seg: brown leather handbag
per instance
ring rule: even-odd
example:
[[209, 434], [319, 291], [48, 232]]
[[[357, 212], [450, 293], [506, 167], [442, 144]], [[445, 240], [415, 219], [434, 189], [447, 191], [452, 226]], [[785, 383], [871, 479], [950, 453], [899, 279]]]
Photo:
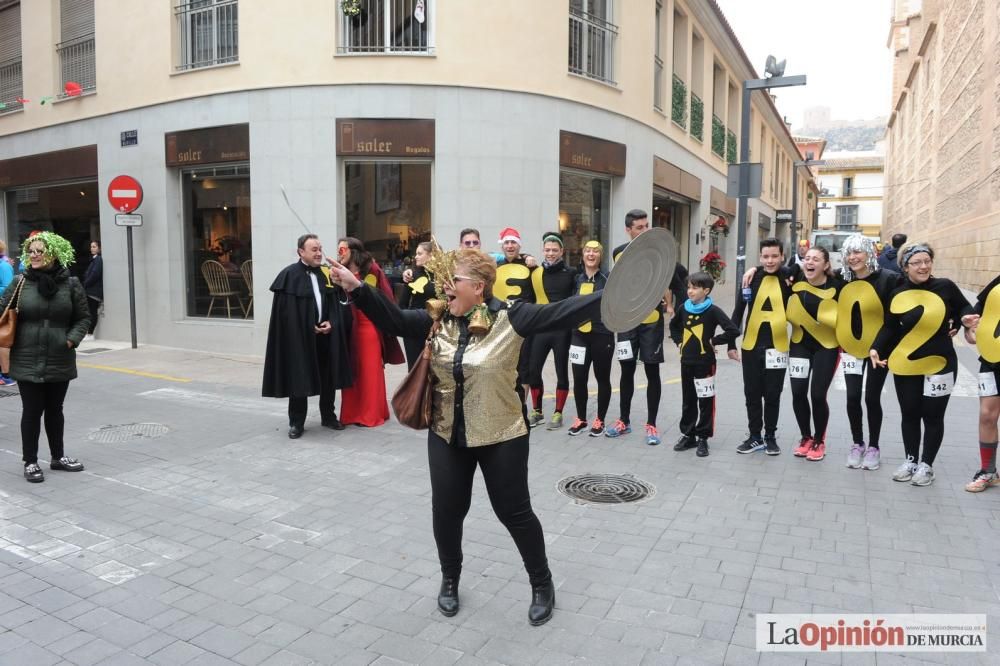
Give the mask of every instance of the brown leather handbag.
[[432, 348], [432, 340], [439, 327], [439, 322], [435, 321], [428, 336], [422, 353], [407, 375], [394, 392], [391, 401], [391, 405], [398, 421], [403, 425], [413, 429], [420, 430], [429, 428], [431, 422], [432, 400], [432, 385], [430, 371]]
[[11, 296], [0, 317], [0, 347], [5, 348], [12, 348], [15, 338], [20, 293], [25, 279], [22, 274]]

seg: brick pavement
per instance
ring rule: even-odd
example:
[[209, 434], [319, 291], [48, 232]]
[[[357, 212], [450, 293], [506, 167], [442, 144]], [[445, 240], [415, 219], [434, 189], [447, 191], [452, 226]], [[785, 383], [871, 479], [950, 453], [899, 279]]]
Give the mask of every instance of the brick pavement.
[[[866, 472], [843, 467], [848, 444], [842, 390], [830, 393], [833, 413], [828, 460], [815, 464], [791, 457], [794, 429], [788, 390], [784, 393], [779, 457], [739, 456], [732, 450], [745, 434], [739, 367], [722, 361], [717, 435], [708, 459], [672, 452], [679, 406], [676, 362], [667, 362], [660, 423], [665, 445], [648, 448], [639, 433], [613, 441], [541, 431], [532, 434], [531, 483], [558, 589], [556, 614], [548, 625], [532, 629], [525, 620], [530, 587], [509, 537], [491, 512], [480, 480], [466, 525], [462, 609], [453, 619], [441, 616], [434, 607], [439, 577], [431, 529], [424, 437], [394, 425], [334, 433], [318, 427], [315, 408], [302, 440], [287, 440], [283, 402], [258, 399], [259, 360], [142, 347], [81, 357], [81, 378], [72, 384], [66, 408], [68, 452], [88, 464], [81, 475], [48, 473], [45, 484], [29, 485], [20, 476], [17, 396], [0, 400], [0, 664], [553, 664], [992, 663], [988, 655], [762, 655], [753, 649], [756, 612], [988, 612], [991, 642], [998, 640], [1000, 566], [996, 563], [1000, 489], [973, 496], [961, 489], [977, 466], [975, 397], [953, 397], [935, 485], [925, 489], [894, 483], [888, 478], [902, 456], [894, 394], [887, 388], [882, 470]], [[632, 473], [657, 487], [657, 495], [646, 503], [607, 507], [576, 504], [555, 491], [561, 477], [585, 472]], [[87, 439], [102, 426], [145, 422], [165, 424], [170, 431], [163, 436], [106, 445]], [[636, 424], [645, 418], [645, 395], [637, 391], [633, 409]], [[114, 366], [167, 377], [112, 372]], [[962, 361], [972, 368], [971, 350], [959, 349]]]

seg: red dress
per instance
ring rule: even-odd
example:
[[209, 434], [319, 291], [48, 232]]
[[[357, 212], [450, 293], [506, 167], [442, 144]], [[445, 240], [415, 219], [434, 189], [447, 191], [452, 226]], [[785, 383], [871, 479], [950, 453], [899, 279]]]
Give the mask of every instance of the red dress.
[[[370, 427], [380, 426], [389, 419], [389, 410], [386, 395], [386, 388], [381, 335], [370, 319], [352, 303], [351, 308], [353, 319], [350, 344], [353, 381], [353, 385], [342, 390], [341, 423], [352, 424]], [[360, 279], [360, 275], [354, 274]]]

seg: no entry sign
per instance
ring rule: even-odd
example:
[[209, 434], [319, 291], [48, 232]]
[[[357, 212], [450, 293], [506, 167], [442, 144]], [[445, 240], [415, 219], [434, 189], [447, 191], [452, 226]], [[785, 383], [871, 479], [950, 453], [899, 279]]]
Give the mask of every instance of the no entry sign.
[[109, 185], [108, 190], [108, 199], [112, 207], [116, 210], [125, 213], [133, 212], [141, 205], [143, 197], [143, 191], [139, 182], [131, 176], [125, 175], [119, 175], [114, 178]]

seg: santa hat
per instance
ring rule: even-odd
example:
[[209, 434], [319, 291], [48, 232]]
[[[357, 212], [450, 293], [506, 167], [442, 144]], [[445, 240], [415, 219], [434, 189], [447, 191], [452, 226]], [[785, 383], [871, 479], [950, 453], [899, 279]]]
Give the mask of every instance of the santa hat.
[[521, 245], [521, 237], [518, 231], [511, 227], [506, 227], [500, 233], [499, 243], [502, 243], [506, 241], [514, 241]]

